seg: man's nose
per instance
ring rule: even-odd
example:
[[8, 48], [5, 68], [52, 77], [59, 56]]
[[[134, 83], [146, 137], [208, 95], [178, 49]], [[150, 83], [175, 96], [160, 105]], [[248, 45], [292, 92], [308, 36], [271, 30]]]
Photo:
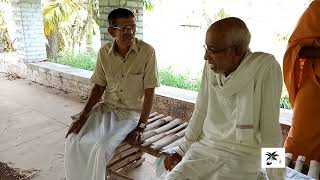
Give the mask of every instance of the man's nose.
[[205, 52], [204, 56], [204, 60], [209, 60], [209, 57], [207, 52]]
[[126, 33], [131, 34], [135, 33], [134, 32], [134, 29], [130, 27], [129, 26], [126, 30]]

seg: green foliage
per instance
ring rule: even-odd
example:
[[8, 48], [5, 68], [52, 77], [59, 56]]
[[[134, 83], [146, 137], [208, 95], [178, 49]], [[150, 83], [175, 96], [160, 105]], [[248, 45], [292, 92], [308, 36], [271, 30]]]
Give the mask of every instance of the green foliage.
[[87, 70], [93, 71], [95, 67], [97, 56], [97, 54], [95, 53], [85, 53], [75, 56], [69, 53], [69, 54], [67, 53], [62, 56], [58, 57], [55, 63], [57, 63], [74, 67]]
[[224, 8], [220, 9], [219, 11], [215, 16], [216, 19], [218, 20], [223, 19], [231, 16], [225, 12]]
[[200, 85], [200, 78], [196, 79], [192, 79], [188, 78], [188, 74], [187, 73], [183, 74], [178, 74], [174, 72], [171, 68], [166, 68], [168, 69], [160, 69], [159, 74], [160, 78], [160, 82], [161, 84], [173, 87], [175, 87], [183, 89], [191, 90], [195, 91], [199, 91]]
[[[97, 24], [98, 20], [98, 13], [99, 9], [98, 0], [60, 0], [56, 1], [52, 0], [42, 0], [44, 1], [42, 9], [43, 13], [44, 21], [44, 26], [45, 34], [48, 40], [48, 47], [52, 48], [53, 47], [52, 43], [58, 43], [62, 42], [65, 51], [70, 51], [76, 54], [80, 51], [81, 43], [83, 43], [84, 38], [86, 37], [86, 48], [87, 52], [93, 51], [93, 37], [95, 34], [95, 28]], [[61, 37], [58, 42], [54, 42], [50, 41], [55, 34]]]
[[[2, 3], [0, 0], [0, 46], [0, 51], [9, 52], [14, 52], [16, 50], [13, 46], [14, 40], [12, 42], [8, 29], [8, 25], [7, 25], [5, 13], [4, 8], [6, 8], [7, 5], [8, 7], [8, 4]], [[3, 7], [1, 7], [1, 6], [5, 6]]]
[[154, 7], [152, 3], [148, 0], [143, 0], [144, 9], [148, 11], [153, 11]]
[[44, 21], [44, 30], [46, 37], [48, 37], [54, 32], [56, 32], [58, 27], [61, 22], [67, 22], [70, 17], [73, 13], [77, 12], [79, 8], [77, 4], [71, 0], [63, 0], [59, 1], [46, 3], [45, 4], [42, 8], [43, 15]]
[[288, 95], [285, 95], [281, 97], [280, 102], [280, 108], [287, 109], [291, 109], [291, 105], [290, 104]]

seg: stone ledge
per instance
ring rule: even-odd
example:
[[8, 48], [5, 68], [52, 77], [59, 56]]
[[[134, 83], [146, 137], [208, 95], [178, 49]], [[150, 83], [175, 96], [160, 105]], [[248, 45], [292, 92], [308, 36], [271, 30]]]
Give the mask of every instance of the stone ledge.
[[40, 72], [47, 73], [54, 76], [62, 76], [67, 79], [72, 79], [76, 81], [81, 81], [86, 83], [90, 83], [90, 80], [89, 80], [93, 72], [91, 71], [81, 69], [68, 66], [50, 62], [39, 62], [37, 63], [31, 63], [29, 64], [31, 69], [34, 70], [39, 70]]

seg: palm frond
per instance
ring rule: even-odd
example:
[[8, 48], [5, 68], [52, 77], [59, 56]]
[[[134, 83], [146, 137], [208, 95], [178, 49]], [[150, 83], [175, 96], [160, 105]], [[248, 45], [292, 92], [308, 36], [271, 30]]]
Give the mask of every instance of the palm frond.
[[55, 33], [60, 22], [67, 21], [72, 14], [78, 12], [79, 8], [78, 4], [71, 0], [59, 0], [61, 1], [52, 2], [45, 4], [42, 9], [44, 20], [44, 21], [45, 34], [48, 38], [54, 31]]
[[151, 0], [143, 0], [143, 3], [145, 10], [149, 11], [153, 11], [154, 6], [153, 5], [150, 1]]

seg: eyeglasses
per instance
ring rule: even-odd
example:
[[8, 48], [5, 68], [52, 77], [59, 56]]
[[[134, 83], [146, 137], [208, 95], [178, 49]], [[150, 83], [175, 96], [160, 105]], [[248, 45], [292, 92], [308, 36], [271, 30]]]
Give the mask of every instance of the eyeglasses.
[[122, 27], [115, 26], [110, 28], [112, 28], [120, 30], [122, 32], [126, 32], [135, 31], [136, 29], [136, 25], [132, 25], [128, 26], [120, 26]]
[[222, 49], [216, 50], [215, 50], [211, 48], [206, 45], [203, 45], [204, 48], [206, 52], [212, 54], [216, 54], [224, 51], [232, 47], [234, 46], [230, 46]]

